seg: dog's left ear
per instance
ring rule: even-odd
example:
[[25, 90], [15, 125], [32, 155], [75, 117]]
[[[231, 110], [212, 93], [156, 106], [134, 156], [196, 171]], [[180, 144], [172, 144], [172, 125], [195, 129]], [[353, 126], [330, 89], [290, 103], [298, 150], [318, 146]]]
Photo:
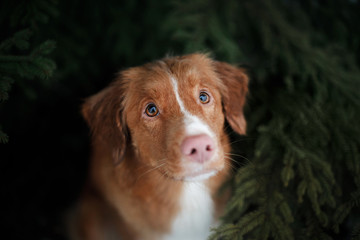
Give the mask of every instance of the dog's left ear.
[[125, 125], [122, 120], [122, 110], [121, 103], [123, 94], [122, 93], [123, 91], [119, 85], [119, 80], [113, 83], [108, 87], [96, 94], [86, 99], [82, 107], [82, 114], [91, 129], [93, 141], [97, 139], [102, 139], [100, 140], [112, 148], [113, 154], [113, 163], [116, 165], [122, 161], [125, 153], [127, 139], [126, 138]]
[[243, 111], [244, 106], [248, 90], [248, 83], [249, 79], [247, 75], [243, 69], [238, 68], [226, 63], [222, 62], [215, 61], [215, 70], [222, 82], [224, 86], [222, 90], [222, 97], [223, 105], [225, 116], [228, 122], [234, 131], [242, 135], [246, 133], [246, 122]]

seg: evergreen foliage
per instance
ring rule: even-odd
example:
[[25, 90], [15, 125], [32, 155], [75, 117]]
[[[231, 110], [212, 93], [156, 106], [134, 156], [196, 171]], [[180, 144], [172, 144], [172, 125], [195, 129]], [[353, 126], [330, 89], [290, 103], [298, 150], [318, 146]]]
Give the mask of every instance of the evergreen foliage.
[[[234, 62], [242, 62], [252, 66], [252, 82], [247, 120], [249, 124], [248, 135], [257, 140], [248, 143], [242, 153], [251, 161], [237, 171], [233, 185], [233, 196], [227, 207], [224, 224], [214, 231], [211, 239], [333, 239], [339, 231], [339, 227], [349, 216], [359, 223], [360, 157], [360, 110], [360, 86], [359, 51], [353, 51], [359, 48], [359, 32], [353, 33], [354, 23], [359, 21], [359, 4], [351, 1], [332, 1], [328, 2], [308, 1], [207, 1], [197, 0], [177, 3], [177, 11], [173, 16], [172, 21], [179, 23], [180, 27], [174, 32], [174, 40], [181, 42], [185, 50], [190, 52], [201, 49], [212, 49], [218, 58]], [[323, 10], [331, 8], [331, 14]], [[354, 229], [354, 237], [359, 230]]]
[[[85, 172], [87, 130], [79, 115], [80, 99], [94, 93], [109, 83], [117, 70], [163, 57], [166, 53], [179, 54], [194, 52], [211, 52], [217, 60], [245, 65], [251, 75], [250, 92], [246, 114], [248, 125], [247, 137], [232, 136], [234, 153], [230, 156], [238, 163], [234, 170], [234, 178], [228, 183], [234, 193], [227, 206], [222, 225], [214, 230], [211, 239], [359, 239], [360, 233], [360, 41], [360, 3], [356, 0], [277, 0], [273, 1], [251, 0], [208, 1], [204, 0], [140, 1], [102, 1], [90, 0], [86, 2], [33, 0], [1, 2], [0, 13], [0, 121], [10, 136], [17, 135], [17, 141], [9, 141], [6, 151], [1, 151], [0, 159], [6, 164], [5, 180], [13, 179], [11, 190], [5, 189], [5, 195], [19, 194], [18, 188], [24, 193], [10, 204], [11, 218], [17, 225], [20, 220], [12, 209], [19, 208], [28, 216], [39, 215], [34, 222], [32, 217], [23, 221], [24, 237], [36, 226], [41, 233], [36, 238], [58, 239], [58, 227], [50, 234], [47, 226], [60, 224], [49, 219], [60, 216], [65, 209], [64, 203], [74, 201], [82, 186], [81, 171]], [[39, 204], [33, 212], [28, 209], [36, 204], [23, 205], [23, 198], [30, 202]], [[8, 136], [0, 130], [0, 142], [7, 142]], [[35, 154], [37, 160], [17, 162]], [[19, 165], [23, 166], [23, 180], [19, 175]], [[29, 99], [39, 99], [28, 106]]]
[[[0, 105], [9, 98], [9, 93], [11, 86], [14, 82], [21, 86], [28, 97], [33, 97], [37, 94], [32, 90], [31, 81], [38, 81], [41, 85], [46, 85], [50, 84], [49, 79], [55, 69], [55, 62], [46, 56], [55, 48], [55, 42], [50, 40], [45, 41], [34, 47], [30, 41], [31, 36], [38, 26], [38, 23], [46, 23], [48, 19], [49, 11], [55, 14], [56, 10], [55, 6], [49, 2], [43, 1], [24, 1], [20, 2], [7, 2], [2, 6], [0, 22], [1, 26], [9, 28], [9, 32], [16, 31], [13, 35], [6, 39], [0, 39]], [[9, 137], [2, 131], [0, 125], [0, 143], [6, 143]], [[3, 11], [14, 11], [10, 14]], [[18, 28], [24, 28], [19, 31]]]

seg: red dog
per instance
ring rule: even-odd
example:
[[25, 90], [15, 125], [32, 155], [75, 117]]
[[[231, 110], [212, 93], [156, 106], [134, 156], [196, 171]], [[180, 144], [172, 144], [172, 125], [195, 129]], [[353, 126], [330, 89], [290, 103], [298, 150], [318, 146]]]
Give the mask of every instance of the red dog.
[[93, 150], [89, 182], [79, 207], [76, 222], [78, 238], [87, 240], [114, 239], [170, 239], [189, 240], [206, 239], [225, 205], [226, 197], [219, 197], [217, 193], [219, 188], [229, 175], [230, 164], [226, 155], [230, 150], [229, 141], [224, 129], [225, 118], [234, 131], [240, 134], [245, 134], [246, 124], [243, 113], [243, 108], [248, 88], [248, 78], [244, 71], [226, 63], [214, 61], [202, 54], [193, 54], [180, 57], [170, 57], [121, 72], [116, 80], [110, 86], [88, 99], [83, 106], [82, 112], [91, 129]]

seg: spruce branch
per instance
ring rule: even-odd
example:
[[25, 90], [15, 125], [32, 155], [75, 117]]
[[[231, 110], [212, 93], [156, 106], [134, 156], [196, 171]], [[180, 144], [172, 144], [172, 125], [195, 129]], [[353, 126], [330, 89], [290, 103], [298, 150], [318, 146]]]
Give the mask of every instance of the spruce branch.
[[351, 236], [351, 240], [360, 240], [360, 222], [358, 222], [353, 229], [352, 232]]
[[339, 232], [339, 227], [340, 225], [345, 219], [349, 214], [354, 207], [360, 207], [360, 188], [358, 188], [358, 189], [350, 194], [350, 198], [344, 203], [337, 208], [333, 216], [333, 222], [334, 220], [333, 228], [335, 232]]
[[263, 210], [257, 210], [252, 212], [251, 212], [242, 217], [241, 219], [236, 225], [232, 224], [227, 224], [215, 229], [215, 233], [212, 234], [209, 239], [212, 240], [219, 239], [234, 239], [235, 236], [238, 239], [243, 239], [244, 236], [249, 232], [260, 225], [263, 224], [265, 218]]
[[[25, 84], [25, 79], [33, 79], [38, 81], [45, 86], [51, 84], [48, 80], [52, 75], [56, 67], [55, 62], [46, 56], [52, 52], [55, 47], [55, 42], [49, 40], [42, 43], [37, 47], [33, 48], [30, 53], [24, 51], [29, 49], [31, 32], [28, 28], [17, 32], [11, 37], [5, 40], [0, 43], [0, 101], [3, 102], [8, 99], [10, 90], [12, 84], [16, 83], [20, 86], [23, 86], [24, 92], [34, 92], [29, 85]], [[4, 143], [8, 141], [8, 136], [0, 130], [0, 142]], [[16, 51], [16, 56], [14, 53], [14, 47]]]
[[14, 81], [12, 78], [4, 76], [0, 76], [0, 103], [7, 100], [9, 96], [8, 93], [9, 92]]
[[29, 48], [30, 44], [29, 45], [29, 40], [32, 34], [33, 33], [29, 30], [31, 29], [25, 29], [15, 33], [14, 36], [1, 42], [0, 45], [0, 53], [10, 50], [10, 48], [14, 46], [16, 48], [20, 50], [26, 50]]
[[2, 130], [0, 126], [0, 143], [4, 144], [8, 142], [9, 138]]
[[30, 56], [22, 56], [6, 55], [1, 55], [0, 58], [0, 62], [28, 62], [32, 60], [32, 57]]

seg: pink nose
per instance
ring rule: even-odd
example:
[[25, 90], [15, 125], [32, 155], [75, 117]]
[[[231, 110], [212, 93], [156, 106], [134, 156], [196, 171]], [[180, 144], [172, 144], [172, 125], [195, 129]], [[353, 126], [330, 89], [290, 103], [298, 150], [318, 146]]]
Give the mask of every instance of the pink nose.
[[198, 135], [192, 136], [185, 138], [183, 142], [182, 141], [181, 150], [182, 154], [188, 158], [189, 160], [201, 163], [203, 163], [211, 159], [215, 149], [215, 145], [213, 141], [208, 135], [202, 134], [203, 135]]

